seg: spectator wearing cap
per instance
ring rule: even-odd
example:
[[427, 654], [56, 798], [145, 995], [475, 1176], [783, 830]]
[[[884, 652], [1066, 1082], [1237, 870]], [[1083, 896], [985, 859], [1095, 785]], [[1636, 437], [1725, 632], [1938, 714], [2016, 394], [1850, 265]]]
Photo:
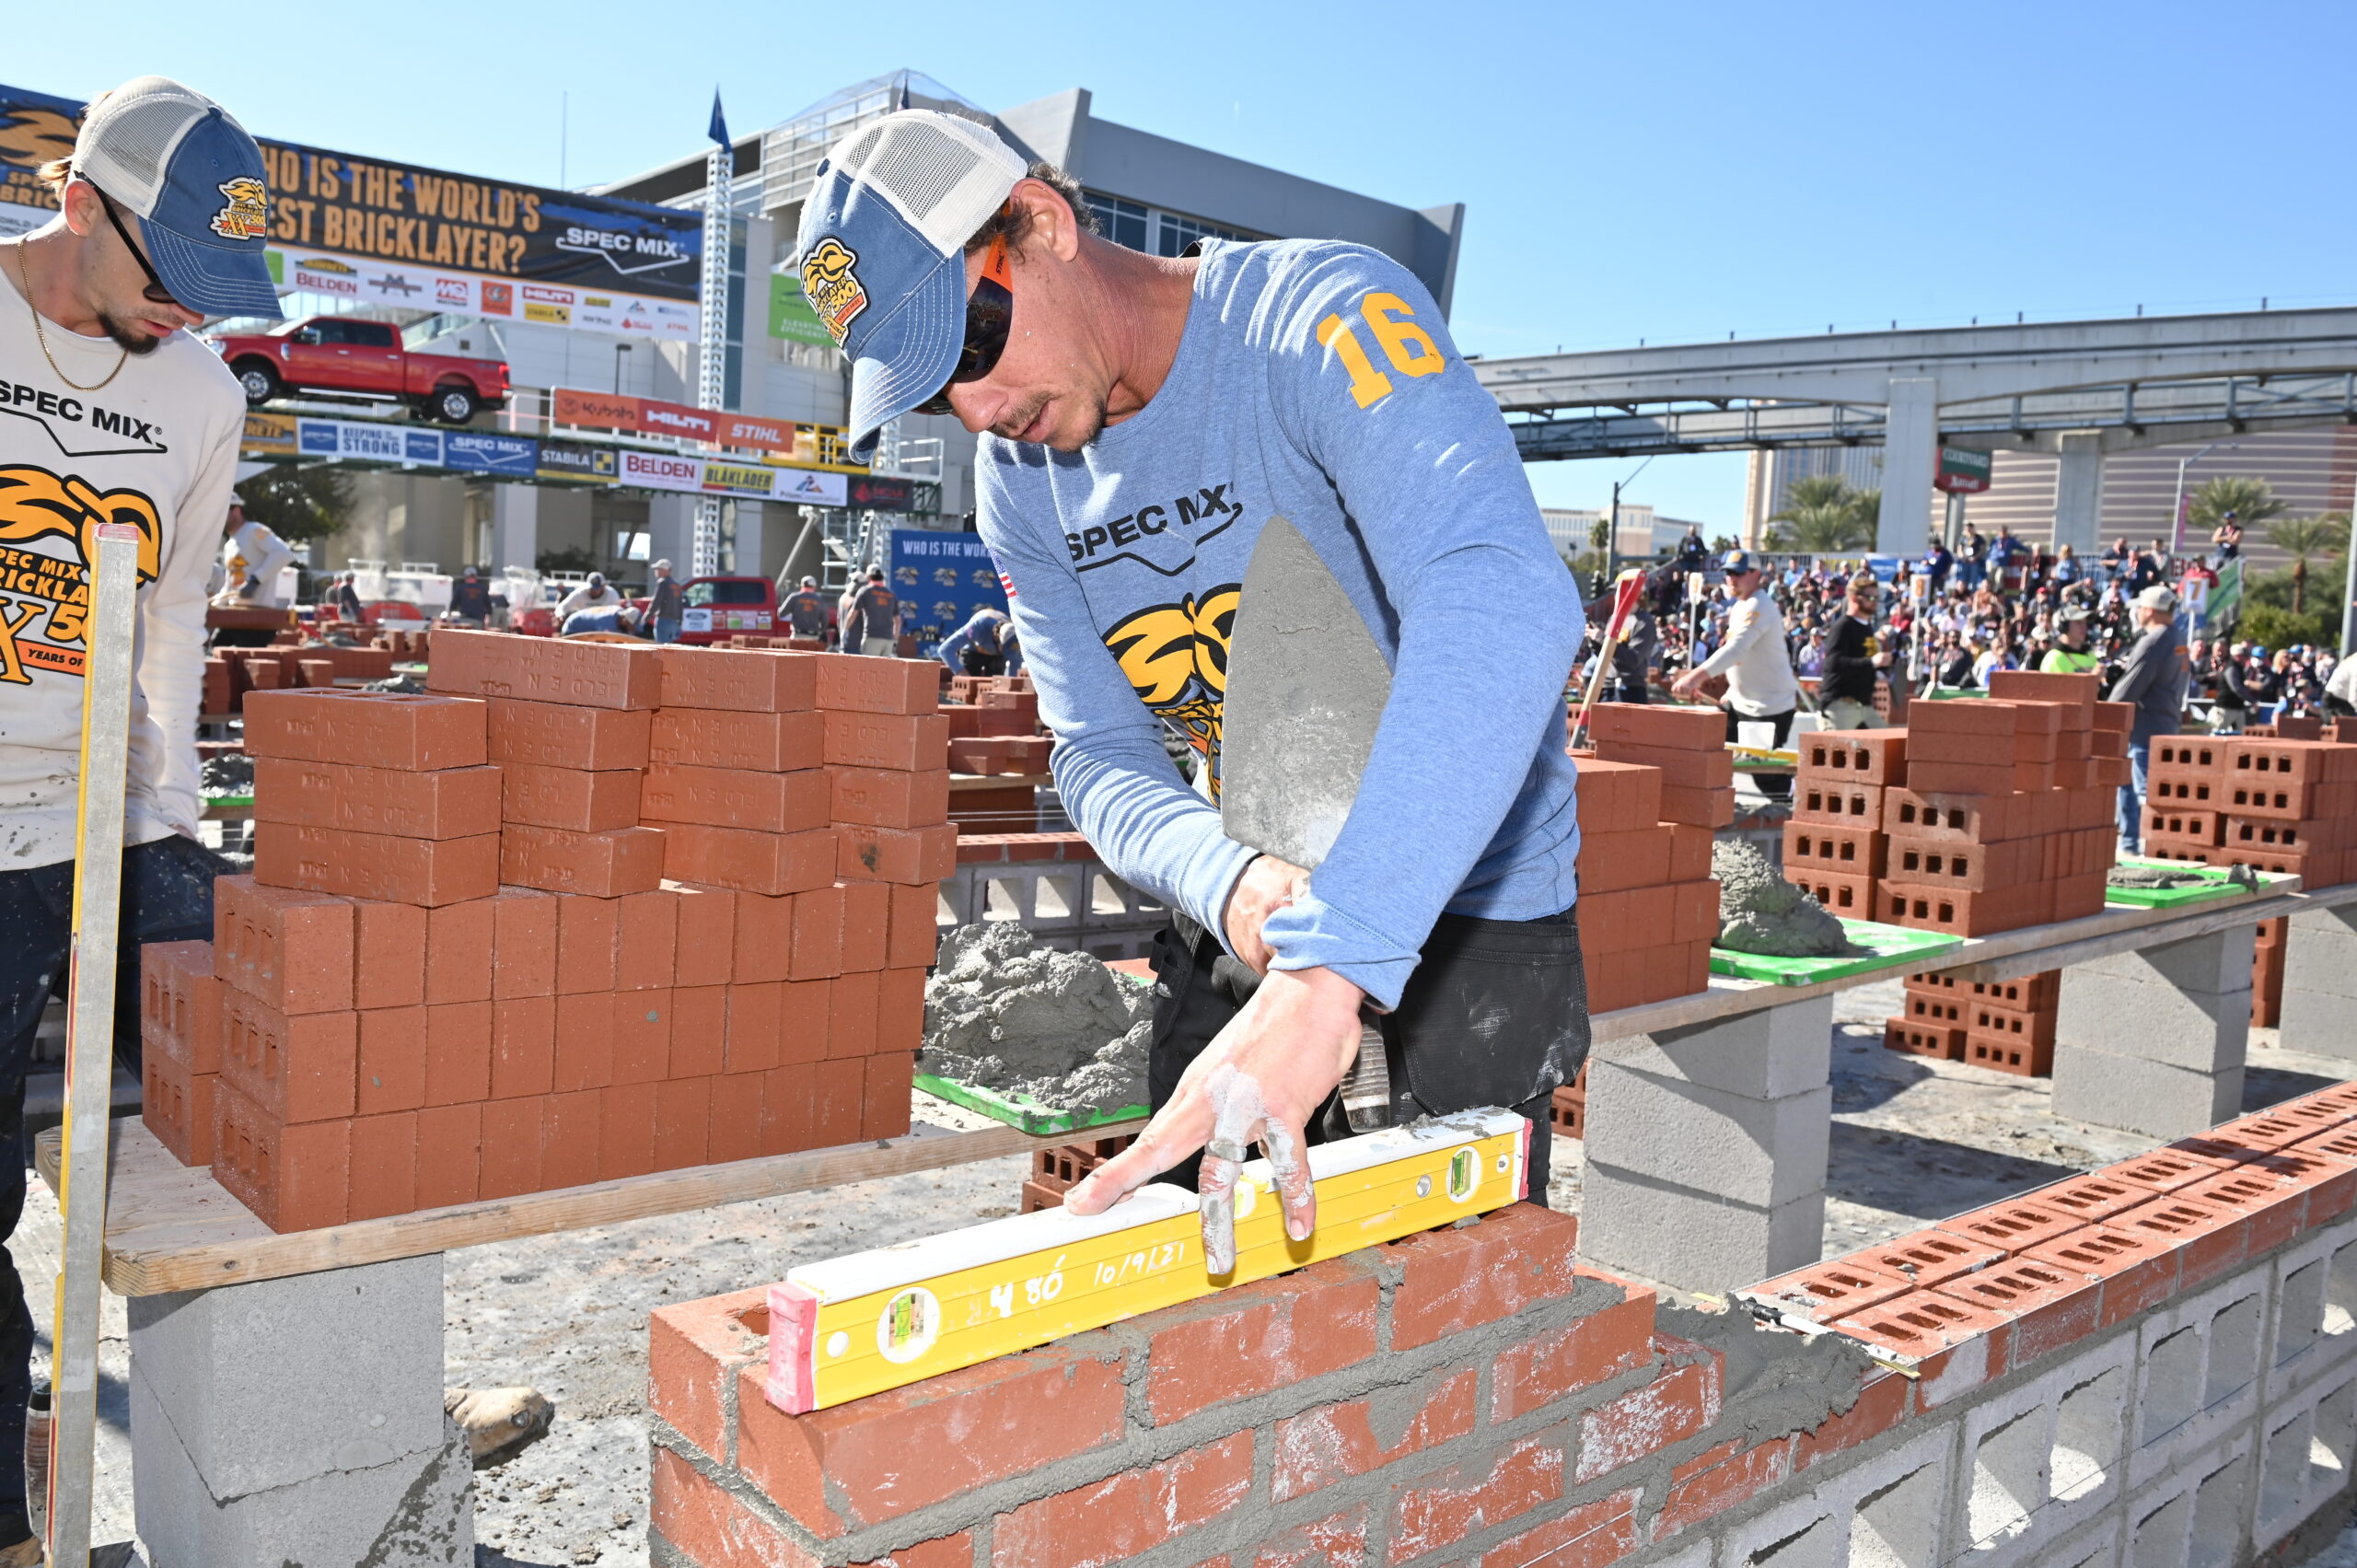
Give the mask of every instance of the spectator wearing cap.
[[2183, 632], [2177, 619], [2177, 597], [2166, 586], [2156, 585], [2141, 591], [2134, 603], [2140, 634], [2108, 695], [2111, 701], [2131, 703], [2135, 707], [2130, 735], [2131, 783], [2121, 788], [2117, 817], [2120, 849], [2132, 854], [2141, 845], [2141, 815], [2147, 786], [2150, 743], [2154, 737], [2177, 734], [2189, 678], [2189, 656]]
[[796, 591], [787, 597], [779, 609], [794, 636], [824, 639], [828, 627], [827, 608], [816, 576], [806, 575], [801, 579]]
[[487, 624], [491, 612], [491, 598], [488, 586], [474, 565], [466, 565], [453, 586], [448, 612], [449, 619], [462, 626], [479, 629]]
[[652, 567], [654, 581], [651, 588], [648, 611], [652, 623], [655, 642], [660, 645], [678, 642], [681, 633], [682, 617], [682, 591], [672, 575], [671, 562], [665, 559], [656, 561]]
[[1824, 667], [1818, 692], [1820, 708], [1831, 728], [1842, 730], [1887, 727], [1874, 703], [1877, 686], [1891, 663], [1891, 655], [1875, 633], [1880, 586], [1871, 575], [1861, 574], [1849, 582], [1845, 613], [1836, 619], [1825, 651]]
[[[28, 186], [18, 214], [54, 209], [33, 231], [0, 243], [0, 373], [13, 387], [9, 419], [0, 421], [0, 463], [28, 526], [11, 534], [12, 552], [33, 564], [11, 572], [3, 637], [17, 633], [0, 689], [0, 1074], [8, 1157], [0, 1161], [0, 1243], [14, 1233], [24, 1207], [26, 1168], [17, 1111], [41, 1012], [68, 972], [87, 653], [80, 613], [93, 587], [84, 519], [99, 520], [100, 496], [119, 521], [136, 512], [141, 534], [130, 749], [122, 799], [119, 935], [113, 1052], [136, 1080], [141, 1071], [139, 947], [211, 935], [215, 878], [231, 868], [196, 841], [200, 816], [195, 735], [203, 685], [208, 577], [222, 556], [225, 520], [238, 524], [231, 494], [245, 417], [243, 394], [223, 362], [187, 332], [212, 315], [280, 315], [266, 253], [270, 192], [259, 146], [222, 106], [164, 76], [142, 76], [99, 97], [82, 116], [69, 156], [10, 173]], [[22, 1452], [34, 1332], [17, 1272], [0, 1249], [0, 1454]], [[23, 1568], [43, 1559], [28, 1518], [22, 1466], [0, 1463], [0, 1568]], [[99, 436], [99, 408], [116, 436]]]
[[852, 598], [848, 614], [844, 617], [842, 628], [842, 651], [886, 657], [897, 656], [900, 601], [887, 584], [883, 567], [870, 567], [865, 584]]
[[616, 610], [622, 604], [621, 596], [609, 585], [602, 573], [591, 572], [581, 586], [565, 596], [557, 606], [556, 619], [561, 628], [571, 630], [569, 623], [574, 616], [586, 611]]
[[2058, 616], [2058, 644], [2046, 653], [2039, 666], [2040, 672], [2071, 674], [2094, 672], [2099, 668], [2100, 659], [2090, 645], [2088, 611], [2081, 606], [2066, 606]]
[[[1773, 748], [1783, 748], [1790, 736], [1800, 696], [1779, 606], [1764, 588], [1760, 563], [1750, 552], [1737, 549], [1723, 556], [1724, 587], [1729, 602], [1726, 639], [1708, 659], [1679, 676], [1671, 690], [1680, 700], [1693, 700], [1710, 678], [1724, 676], [1728, 683], [1724, 702], [1728, 741], [1736, 741], [1741, 723], [1764, 723], [1771, 728]], [[1791, 778], [1768, 773], [1756, 779], [1762, 793], [1779, 799], [1790, 796]]]

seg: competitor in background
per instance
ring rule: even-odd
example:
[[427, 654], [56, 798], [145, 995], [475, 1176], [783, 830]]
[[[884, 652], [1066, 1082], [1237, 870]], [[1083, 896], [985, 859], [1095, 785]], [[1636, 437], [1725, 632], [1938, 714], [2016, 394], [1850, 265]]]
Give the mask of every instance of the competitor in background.
[[938, 657], [954, 672], [977, 677], [997, 677], [1020, 668], [1019, 637], [1006, 613], [987, 606], [978, 609], [970, 619], [939, 646]]

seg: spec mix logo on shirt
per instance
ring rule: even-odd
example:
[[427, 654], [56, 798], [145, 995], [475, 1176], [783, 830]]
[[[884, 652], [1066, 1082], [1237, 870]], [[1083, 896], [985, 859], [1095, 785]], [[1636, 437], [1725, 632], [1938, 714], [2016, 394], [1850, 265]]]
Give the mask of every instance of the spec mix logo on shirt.
[[[35, 669], [76, 676], [83, 673], [88, 598], [87, 566], [94, 530], [101, 524], [131, 524], [140, 531], [138, 578], [142, 585], [155, 581], [159, 570], [161, 528], [158, 508], [151, 497], [134, 488], [100, 492], [81, 477], [27, 465], [0, 467], [0, 684], [29, 685]], [[65, 558], [26, 547], [45, 540], [63, 540], [73, 553]], [[32, 622], [46, 610], [48, 618], [39, 635], [32, 634]]]

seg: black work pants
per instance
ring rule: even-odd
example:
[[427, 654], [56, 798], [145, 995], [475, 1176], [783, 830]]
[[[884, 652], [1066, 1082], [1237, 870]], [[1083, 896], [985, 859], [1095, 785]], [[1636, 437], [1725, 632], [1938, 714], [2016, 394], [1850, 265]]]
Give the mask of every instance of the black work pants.
[[[70, 862], [0, 873], [0, 1547], [24, 1538], [23, 1432], [35, 1335], [18, 1272], [6, 1246], [21, 1216], [29, 1175], [22, 1119], [26, 1077], [41, 1016], [49, 997], [67, 995], [74, 866]], [[173, 835], [123, 851], [114, 1030], [114, 1061], [136, 1076], [142, 1075], [139, 947], [147, 943], [208, 939], [213, 935], [214, 878], [228, 868], [212, 851]]]
[[[1725, 712], [1727, 741], [1732, 744], [1739, 740], [1739, 726], [1746, 723], [1763, 723], [1772, 726], [1771, 749], [1782, 749], [1790, 739], [1796, 710], [1787, 709], [1779, 714], [1758, 715], [1742, 714], [1730, 707]], [[1771, 798], [1789, 799], [1793, 790], [1793, 777], [1773, 773], [1754, 774], [1754, 783], [1762, 795]]]
[[1004, 653], [985, 653], [970, 645], [959, 652], [964, 673], [975, 677], [997, 677], [1006, 674], [1007, 657]]
[[[1506, 922], [1445, 914], [1436, 923], [1397, 1009], [1382, 1017], [1396, 1124], [1492, 1105], [1510, 1109], [1532, 1121], [1527, 1174], [1529, 1201], [1545, 1206], [1551, 1150], [1549, 1109], [1553, 1090], [1575, 1077], [1589, 1052], [1590, 1028], [1575, 909], [1531, 922]], [[1155, 938], [1155, 1008], [1149, 1066], [1150, 1103], [1157, 1111], [1174, 1097], [1181, 1074], [1256, 991], [1260, 979], [1193, 923], [1179, 916]], [[1337, 1090], [1312, 1117], [1305, 1132], [1312, 1145], [1351, 1135]], [[1198, 1179], [1199, 1156], [1191, 1156], [1159, 1178], [1192, 1189]]]

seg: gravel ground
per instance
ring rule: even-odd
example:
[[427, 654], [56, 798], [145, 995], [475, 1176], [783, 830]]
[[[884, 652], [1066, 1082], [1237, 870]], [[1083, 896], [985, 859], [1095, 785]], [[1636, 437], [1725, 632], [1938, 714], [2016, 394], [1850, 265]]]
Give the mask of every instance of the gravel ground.
[[[456, 1252], [447, 1258], [447, 1358], [452, 1386], [534, 1385], [559, 1406], [551, 1436], [506, 1465], [476, 1477], [479, 1568], [638, 1568], [646, 1563], [645, 1318], [652, 1308], [777, 1279], [793, 1264], [931, 1234], [1014, 1211], [1027, 1162], [1013, 1156], [947, 1170], [867, 1182], [832, 1191]], [[2148, 1148], [2152, 1141], [2050, 1119], [2049, 1083], [1884, 1051], [1880, 1022], [1901, 1008], [1897, 980], [1845, 993], [1837, 998], [1826, 1255], [1835, 1255]], [[108, 1297], [104, 1322], [98, 1539], [125, 1539], [132, 1530], [123, 1304]], [[2255, 1030], [2244, 1104], [2254, 1109], [2349, 1075], [2340, 1063], [2279, 1051], [2271, 1030]], [[14, 1246], [47, 1352], [48, 1281], [54, 1271], [58, 1212], [46, 1188], [35, 1179]], [[1559, 1138], [1550, 1198], [1561, 1209], [1578, 1207], [1581, 1144]], [[2325, 1568], [2357, 1568], [2357, 1526], [2313, 1560]], [[925, 1099], [919, 1117], [947, 1127], [981, 1124], [972, 1113]]]

